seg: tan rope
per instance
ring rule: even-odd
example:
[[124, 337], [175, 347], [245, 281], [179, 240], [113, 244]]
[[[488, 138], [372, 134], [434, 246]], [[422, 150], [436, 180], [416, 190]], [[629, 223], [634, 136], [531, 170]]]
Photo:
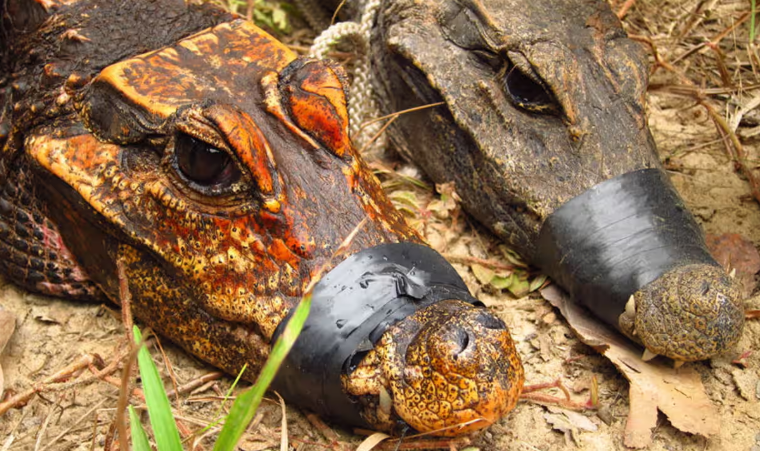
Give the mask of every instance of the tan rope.
[[[334, 46], [349, 39], [354, 45], [358, 59], [352, 73], [353, 81], [349, 89], [349, 109], [350, 125], [349, 130], [356, 149], [366, 148], [371, 152], [376, 152], [385, 148], [386, 141], [383, 136], [366, 146], [382, 127], [381, 123], [372, 124], [362, 129], [361, 125], [371, 119], [379, 116], [379, 108], [372, 90], [370, 50], [371, 30], [382, 0], [369, 0], [364, 3], [361, 17], [359, 22], [340, 22], [331, 26], [322, 32], [315, 40], [309, 55], [322, 60]], [[309, 11], [302, 9], [303, 14], [307, 16], [307, 21], [312, 23], [308, 17]]]

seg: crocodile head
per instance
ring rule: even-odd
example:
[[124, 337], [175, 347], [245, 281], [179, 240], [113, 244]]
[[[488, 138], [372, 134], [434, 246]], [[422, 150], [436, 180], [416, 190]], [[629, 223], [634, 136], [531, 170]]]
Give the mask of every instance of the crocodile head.
[[[701, 360], [731, 347], [741, 335], [743, 311], [731, 281], [722, 274], [706, 250], [698, 228], [665, 178], [658, 176], [657, 188], [641, 182], [641, 197], [621, 197], [609, 205], [645, 204], [645, 199], [669, 198], [659, 204], [683, 220], [663, 223], [646, 203], [647, 226], [641, 230], [653, 239], [635, 243], [636, 235], [622, 230], [641, 213], [587, 221], [566, 238], [584, 243], [579, 247], [550, 250], [548, 254], [539, 248], [542, 228], [561, 207], [609, 181], [628, 174], [662, 174], [645, 116], [646, 58], [642, 46], [629, 39], [605, 1], [500, 0], [383, 1], [372, 35], [371, 50], [374, 84], [385, 114], [433, 103], [441, 105], [404, 114], [395, 121], [388, 136], [402, 154], [419, 164], [435, 182], [453, 181], [466, 209], [527, 259], [537, 263], [582, 302], [598, 313], [605, 309], [607, 320], [654, 352], [682, 361]], [[589, 209], [576, 208], [568, 217], [581, 217], [600, 203], [586, 203]], [[661, 245], [658, 228], [676, 237]], [[596, 286], [605, 292], [594, 301], [587, 293]], [[635, 287], [610, 301], [607, 292]], [[669, 251], [690, 253], [689, 258], [670, 258]], [[619, 242], [631, 246], [628, 253], [614, 251]], [[570, 230], [563, 223], [553, 230]], [[551, 270], [564, 264], [569, 266], [561, 271]], [[662, 266], [659, 276], [651, 267]], [[606, 276], [615, 272], [617, 280]]]
[[[385, 243], [421, 241], [382, 193], [378, 183], [355, 153], [347, 134], [348, 123], [342, 73], [338, 67], [298, 57], [284, 45], [246, 21], [214, 9], [172, 0], [115, 2], [10, 0], [2, 36], [11, 44], [2, 57], [9, 80], [0, 86], [4, 145], [0, 159], [0, 252], [13, 256], [0, 266], [6, 275], [36, 290], [65, 295], [76, 287], [60, 281], [74, 274], [117, 303], [121, 298], [117, 266], [124, 267], [135, 315], [197, 356], [234, 374], [248, 364], [247, 379], [253, 379], [268, 355], [272, 334], [304, 294], [305, 287], [321, 268], [339, 263], [334, 256], [343, 241], [361, 224], [346, 253], [350, 254]], [[384, 368], [373, 377], [373, 389], [359, 393], [365, 398], [363, 415], [372, 426], [390, 429], [402, 420], [426, 432], [470, 420], [476, 424], [443, 433], [463, 432], [488, 425], [513, 407], [522, 385], [522, 369], [505, 325], [482, 309], [449, 300], [446, 308], [433, 305], [396, 324], [405, 332], [387, 331], [382, 341], [398, 350], [372, 358]], [[444, 382], [455, 376], [468, 384], [446, 383], [440, 394], [421, 391], [420, 379], [405, 383], [406, 349], [434, 346], [440, 351], [425, 364], [418, 350], [415, 366], [428, 380], [434, 375]], [[451, 403], [448, 410], [435, 410], [434, 420], [416, 421], [438, 399]], [[347, 387], [360, 373], [343, 373]], [[58, 274], [65, 253], [69, 272]], [[45, 282], [39, 280], [38, 262], [43, 262]], [[460, 336], [472, 337], [472, 345], [463, 347]], [[382, 422], [375, 412], [382, 403]]]
[[[588, 188], [619, 174], [659, 165], [643, 111], [647, 84], [646, 59], [642, 47], [629, 39], [607, 6], [595, 1], [442, 1], [421, 3], [410, 1], [385, 2], [373, 40], [374, 67], [390, 66], [376, 76], [381, 95], [396, 110], [443, 101], [446, 105], [402, 116], [401, 136], [389, 135], [400, 150], [414, 160], [425, 161], [425, 168], [435, 180], [452, 178], [473, 214], [523, 255], [532, 256], [541, 225], [552, 212]], [[426, 156], [434, 147], [443, 146], [435, 159]], [[406, 139], [412, 129], [417, 137]]]

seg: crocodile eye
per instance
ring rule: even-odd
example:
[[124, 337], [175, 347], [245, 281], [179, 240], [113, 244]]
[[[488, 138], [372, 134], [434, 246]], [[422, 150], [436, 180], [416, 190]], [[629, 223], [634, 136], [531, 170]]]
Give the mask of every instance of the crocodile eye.
[[212, 146], [205, 142], [180, 132], [176, 138], [174, 148], [177, 169], [184, 178], [202, 187], [215, 188], [223, 188], [229, 186], [240, 178], [240, 172], [228, 153]]
[[544, 114], [556, 113], [557, 109], [556, 103], [553, 97], [541, 84], [525, 74], [521, 70], [515, 66], [511, 66], [507, 71], [504, 77], [504, 82], [505, 90], [514, 105], [529, 112]]

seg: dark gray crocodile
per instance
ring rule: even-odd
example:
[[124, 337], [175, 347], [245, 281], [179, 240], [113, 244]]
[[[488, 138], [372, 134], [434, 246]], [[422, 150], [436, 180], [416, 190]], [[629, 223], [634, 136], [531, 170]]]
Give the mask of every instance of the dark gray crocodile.
[[[473, 300], [453, 268], [426, 246], [392, 206], [350, 143], [342, 71], [333, 65], [302, 58], [249, 22], [209, 5], [190, 5], [181, 0], [2, 0], [0, 10], [0, 275], [35, 292], [72, 298], [120, 300], [117, 260], [125, 266], [135, 316], [195, 355], [235, 375], [247, 364], [245, 378], [254, 380], [285, 320], [322, 266], [334, 267], [315, 287], [312, 314], [275, 384], [292, 402], [353, 425], [389, 430], [407, 426], [443, 435], [460, 434], [489, 425], [514, 407], [523, 384], [523, 371], [505, 324]], [[333, 258], [340, 245], [356, 229], [344, 262]]]
[[[467, 211], [598, 315], [647, 348], [646, 359], [661, 353], [679, 362], [705, 359], [731, 348], [741, 336], [744, 310], [732, 281], [706, 250], [701, 230], [671, 185], [658, 160], [645, 113], [647, 78], [646, 56], [640, 45], [630, 40], [606, 2], [583, 0], [455, 0], [358, 2], [349, 0], [344, 6], [347, 16], [358, 17], [365, 3], [380, 3], [371, 34], [371, 78], [384, 115], [442, 101], [444, 105], [399, 116], [387, 133], [398, 151], [421, 167], [436, 183], [453, 181]], [[323, 1], [333, 9], [337, 1]]]

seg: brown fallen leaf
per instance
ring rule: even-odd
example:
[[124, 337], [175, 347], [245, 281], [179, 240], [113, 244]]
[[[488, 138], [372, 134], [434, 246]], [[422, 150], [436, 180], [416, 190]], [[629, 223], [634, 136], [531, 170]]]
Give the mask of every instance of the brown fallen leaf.
[[760, 254], [755, 246], [752, 242], [741, 235], [733, 233], [719, 235], [709, 234], [705, 236], [707, 246], [716, 261], [722, 265], [726, 271], [736, 270], [735, 278], [741, 288], [741, 292], [744, 298], [749, 297], [755, 289], [755, 282], [754, 275], [760, 271]]
[[580, 445], [579, 431], [595, 432], [598, 428], [596, 424], [584, 415], [580, 413], [565, 409], [548, 406], [549, 412], [544, 414], [544, 418], [554, 429], [559, 431], [570, 437], [576, 445]]
[[383, 441], [391, 437], [386, 434], [380, 432], [376, 432], [362, 441], [362, 442], [356, 449], [356, 451], [370, 451]]
[[[15, 330], [15, 315], [0, 306], [0, 353], [1, 355]], [[4, 380], [2, 368], [0, 364], [0, 400], [3, 400], [4, 388]]]
[[699, 374], [688, 365], [675, 370], [670, 362], [660, 362], [661, 358], [648, 362], [641, 361], [643, 349], [598, 320], [581, 306], [570, 300], [569, 296], [553, 285], [540, 291], [541, 295], [554, 306], [558, 308], [581, 341], [592, 347], [609, 359], [630, 382], [629, 397], [630, 409], [625, 431], [624, 443], [627, 447], [644, 448], [652, 442], [651, 431], [656, 425], [658, 409], [666, 415], [673, 426], [684, 432], [708, 437], [718, 433], [720, 426], [718, 411], [705, 392]]

